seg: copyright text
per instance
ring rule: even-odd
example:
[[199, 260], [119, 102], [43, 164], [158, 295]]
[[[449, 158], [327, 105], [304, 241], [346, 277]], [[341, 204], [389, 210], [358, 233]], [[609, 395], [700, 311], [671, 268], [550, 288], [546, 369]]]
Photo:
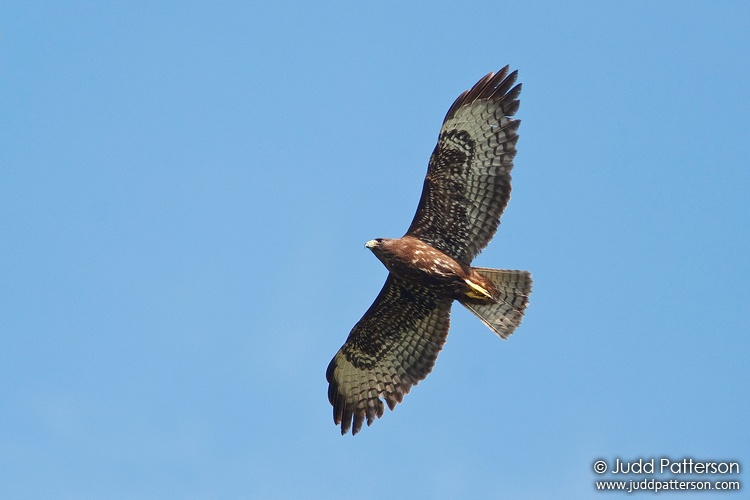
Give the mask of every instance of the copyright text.
[[593, 470], [598, 474], [602, 474], [608, 471], [613, 474], [664, 474], [668, 473], [675, 474], [737, 474], [741, 471], [739, 462], [725, 461], [702, 461], [685, 458], [680, 461], [674, 461], [669, 458], [652, 459], [639, 459], [631, 461], [624, 461], [616, 458], [611, 467], [605, 460], [598, 460], [594, 463]]

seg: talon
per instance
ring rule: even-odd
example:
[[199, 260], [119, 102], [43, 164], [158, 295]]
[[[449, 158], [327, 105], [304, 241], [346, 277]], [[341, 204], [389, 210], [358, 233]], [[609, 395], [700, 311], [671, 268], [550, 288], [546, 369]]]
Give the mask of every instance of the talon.
[[465, 294], [469, 297], [475, 299], [492, 299], [492, 296], [486, 289], [467, 279], [465, 281], [470, 288]]

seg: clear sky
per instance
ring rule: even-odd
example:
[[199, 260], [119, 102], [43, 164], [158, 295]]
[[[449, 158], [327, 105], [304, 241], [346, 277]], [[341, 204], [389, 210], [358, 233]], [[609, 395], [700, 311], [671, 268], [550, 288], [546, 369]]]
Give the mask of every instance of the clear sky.
[[[750, 462], [749, 400], [750, 204], [750, 6], [745, 2], [276, 2], [4, 2], [0, 10], [0, 486], [3, 498], [467, 498], [566, 499], [609, 498], [595, 491], [593, 462], [661, 458]], [[454, 306], [451, 333], [433, 372], [395, 409], [356, 436], [340, 436], [326, 398], [325, 367], [382, 286], [387, 271], [363, 245], [370, 238], [403, 235], [416, 209], [427, 164], [444, 114], [460, 92], [505, 63], [518, 70], [523, 86], [513, 196], [496, 237], [475, 265], [530, 270], [536, 283], [525, 321], [509, 341], [500, 341], [466, 310]], [[738, 498], [742, 493], [691, 494], [690, 498]], [[746, 470], [731, 478], [750, 488]]]

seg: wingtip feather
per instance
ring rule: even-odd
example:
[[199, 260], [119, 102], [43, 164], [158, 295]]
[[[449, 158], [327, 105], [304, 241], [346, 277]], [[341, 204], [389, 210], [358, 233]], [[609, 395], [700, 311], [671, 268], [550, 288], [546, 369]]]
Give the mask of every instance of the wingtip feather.
[[513, 86], [517, 79], [518, 75], [518, 69], [508, 73], [509, 67], [508, 64], [495, 73], [489, 73], [483, 77], [469, 89], [465, 91], [457, 98], [449, 109], [445, 117], [444, 121], [451, 119], [457, 112], [462, 107], [481, 99], [490, 99], [497, 100], [508, 103], [508, 108], [513, 112], [508, 112], [504, 109], [506, 115], [511, 116], [518, 108], [517, 99], [521, 89], [521, 84]]

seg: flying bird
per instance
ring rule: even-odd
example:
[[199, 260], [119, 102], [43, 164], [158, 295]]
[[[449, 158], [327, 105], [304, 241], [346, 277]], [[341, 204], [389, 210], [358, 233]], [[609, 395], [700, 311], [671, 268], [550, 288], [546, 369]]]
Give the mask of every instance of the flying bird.
[[456, 300], [471, 311], [500, 338], [507, 339], [520, 323], [527, 305], [532, 283], [530, 272], [472, 267], [471, 262], [494, 236], [511, 193], [511, 177], [520, 121], [512, 118], [518, 109], [521, 84], [514, 85], [518, 75], [506, 66], [498, 72], [488, 74], [456, 99], [445, 117], [435, 149], [431, 155], [420, 201], [414, 218], [403, 238], [376, 238], [365, 243], [390, 272], [381, 291], [327, 367], [328, 397], [333, 407], [333, 421], [340, 425], [342, 434], [359, 432], [365, 420], [369, 425], [384, 414], [384, 399], [391, 411], [415, 385], [429, 374], [447, 337], [452, 303]]

